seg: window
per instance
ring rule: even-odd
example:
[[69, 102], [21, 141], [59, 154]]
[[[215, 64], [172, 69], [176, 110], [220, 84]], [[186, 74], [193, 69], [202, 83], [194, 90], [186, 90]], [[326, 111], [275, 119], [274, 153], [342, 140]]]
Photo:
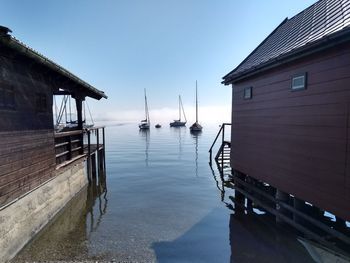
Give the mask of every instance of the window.
[[46, 112], [48, 107], [47, 106], [47, 98], [45, 93], [36, 93], [36, 111], [39, 112]]
[[252, 87], [246, 87], [244, 90], [244, 99], [251, 99], [252, 97]]
[[307, 79], [307, 74], [305, 73], [301, 73], [303, 74], [299, 74], [292, 77], [291, 89], [294, 91], [298, 90], [302, 90], [306, 89]]
[[15, 109], [15, 94], [14, 89], [12, 86], [2, 85], [0, 87], [0, 109], [13, 110]]

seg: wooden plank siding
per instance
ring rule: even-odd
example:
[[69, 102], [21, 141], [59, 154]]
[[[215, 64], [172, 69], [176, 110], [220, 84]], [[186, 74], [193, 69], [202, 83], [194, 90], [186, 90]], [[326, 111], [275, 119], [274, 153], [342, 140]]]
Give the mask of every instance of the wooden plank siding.
[[54, 175], [55, 163], [54, 140], [52, 130], [36, 130], [32, 131], [0, 132], [0, 206], [5, 204], [39, 185]]
[[[43, 67], [5, 47], [0, 47], [0, 89], [6, 89], [10, 88], [14, 93], [14, 107], [8, 108], [4, 107], [0, 107], [0, 206], [2, 206], [31, 190], [50, 178], [54, 175], [55, 165], [55, 157], [54, 138], [52, 106], [53, 102], [53, 90], [57, 88], [59, 79], [53, 75], [53, 72]], [[3, 97], [1, 101], [8, 99]], [[44, 99], [44, 103], [39, 99]]]
[[[349, 117], [350, 105], [350, 44], [345, 44], [321, 54], [316, 54], [279, 67], [233, 85], [232, 110], [232, 127], [231, 164], [233, 168], [272, 185], [350, 221], [350, 121]], [[307, 90], [291, 91], [291, 85], [292, 75], [307, 72]], [[253, 99], [243, 100], [244, 87], [253, 87]]]

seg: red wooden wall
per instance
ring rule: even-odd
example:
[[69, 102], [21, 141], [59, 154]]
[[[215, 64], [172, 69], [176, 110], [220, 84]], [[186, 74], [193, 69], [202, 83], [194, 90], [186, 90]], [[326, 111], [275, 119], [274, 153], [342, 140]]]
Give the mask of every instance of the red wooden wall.
[[[233, 168], [272, 185], [350, 221], [350, 147], [349, 143], [350, 133], [350, 43], [335, 48], [279, 67], [233, 85], [232, 120], [232, 156], [231, 163]], [[307, 90], [291, 91], [291, 77], [296, 74], [307, 72]], [[243, 100], [243, 88], [253, 86], [253, 96], [251, 100]]]

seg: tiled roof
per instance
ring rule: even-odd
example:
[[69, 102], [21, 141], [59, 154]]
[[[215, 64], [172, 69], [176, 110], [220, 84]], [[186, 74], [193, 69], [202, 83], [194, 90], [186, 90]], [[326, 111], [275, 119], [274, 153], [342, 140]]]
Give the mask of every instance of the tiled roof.
[[337, 32], [349, 29], [350, 23], [350, 0], [320, 0], [314, 4], [290, 19], [285, 19], [259, 46], [240, 64], [232, 71], [223, 78], [226, 85], [231, 80], [243, 75], [248, 72], [256, 68], [272, 62], [286, 55], [318, 41]]

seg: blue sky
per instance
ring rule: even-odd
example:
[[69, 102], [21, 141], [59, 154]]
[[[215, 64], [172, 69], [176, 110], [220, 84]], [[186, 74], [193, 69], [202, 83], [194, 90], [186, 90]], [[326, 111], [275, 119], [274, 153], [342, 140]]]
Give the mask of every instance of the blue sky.
[[214, 118], [220, 122], [230, 120], [231, 88], [221, 84], [221, 78], [239, 64], [285, 17], [291, 17], [315, 2], [314, 0], [247, 0], [243, 1], [227, 0], [76, 0], [35, 0], [31, 1], [13, 0], [1, 0], [1, 24], [12, 29], [12, 35], [69, 70], [97, 88], [105, 91], [109, 97], [108, 101], [89, 102], [97, 119], [101, 117], [135, 121], [142, 118], [143, 107], [143, 88], [147, 90], [152, 119], [176, 118], [177, 96], [181, 94], [190, 119], [194, 116], [193, 108], [195, 99], [195, 81], [198, 80], [201, 119]]

